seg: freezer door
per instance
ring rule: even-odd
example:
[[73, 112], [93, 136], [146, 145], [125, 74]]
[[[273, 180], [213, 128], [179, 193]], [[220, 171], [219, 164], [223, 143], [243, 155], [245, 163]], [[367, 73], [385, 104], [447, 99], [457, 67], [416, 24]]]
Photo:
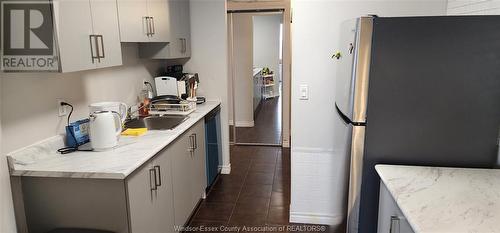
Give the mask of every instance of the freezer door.
[[368, 88], [369, 69], [370, 65], [372, 30], [372, 17], [363, 17], [357, 19], [344, 22], [341, 27], [341, 35], [339, 52], [340, 54], [333, 58], [338, 60], [337, 69], [337, 73], [335, 90], [336, 95], [335, 99], [337, 111], [344, 122], [355, 125], [363, 125], [366, 121], [366, 107]]

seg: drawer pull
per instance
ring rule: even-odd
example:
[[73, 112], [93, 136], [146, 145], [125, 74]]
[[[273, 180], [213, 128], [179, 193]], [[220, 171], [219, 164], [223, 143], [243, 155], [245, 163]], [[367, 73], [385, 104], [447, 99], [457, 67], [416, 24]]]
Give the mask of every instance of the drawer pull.
[[152, 169], [149, 169], [150, 177], [150, 185], [151, 191], [155, 191], [157, 190], [156, 181], [156, 170], [154, 168], [150, 168]]
[[155, 186], [157, 186], [157, 187], [162, 185], [161, 174], [161, 170], [160, 166], [156, 165], [158, 166], [154, 166], [155, 172]]
[[389, 232], [392, 233], [400, 233], [400, 218], [397, 216], [391, 216], [390, 224], [390, 228]]

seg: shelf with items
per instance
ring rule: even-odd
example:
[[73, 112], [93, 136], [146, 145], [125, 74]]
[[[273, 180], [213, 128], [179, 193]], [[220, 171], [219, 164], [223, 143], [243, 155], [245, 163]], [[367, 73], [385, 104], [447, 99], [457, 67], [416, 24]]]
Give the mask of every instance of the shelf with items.
[[262, 88], [263, 89], [262, 92], [263, 98], [266, 99], [273, 98], [279, 95], [277, 92], [276, 94], [274, 88], [276, 84], [276, 83], [274, 79], [274, 74], [272, 73], [268, 74], [266, 74], [261, 76], [263, 85]]

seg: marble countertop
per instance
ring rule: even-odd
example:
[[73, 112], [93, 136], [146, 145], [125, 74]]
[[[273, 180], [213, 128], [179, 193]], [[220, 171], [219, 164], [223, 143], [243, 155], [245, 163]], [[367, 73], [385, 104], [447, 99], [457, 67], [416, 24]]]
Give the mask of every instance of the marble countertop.
[[376, 169], [382, 181], [386, 186], [415, 232], [423, 233], [470, 232], [500, 232], [500, 169], [492, 169], [451, 168], [437, 167], [400, 166], [392, 165], [376, 165]]
[[57, 149], [63, 147], [64, 143], [63, 135], [59, 135], [13, 152], [7, 155], [10, 173], [13, 176], [56, 177], [83, 178], [124, 179], [135, 170], [154, 156], [192, 126], [221, 103], [218, 101], [208, 101], [205, 103], [197, 106], [196, 110], [190, 114], [188, 119], [172, 130], [150, 130], [144, 135], [138, 137], [130, 136], [122, 136], [117, 147], [108, 151], [98, 152], [76, 152], [64, 155], [57, 153]]

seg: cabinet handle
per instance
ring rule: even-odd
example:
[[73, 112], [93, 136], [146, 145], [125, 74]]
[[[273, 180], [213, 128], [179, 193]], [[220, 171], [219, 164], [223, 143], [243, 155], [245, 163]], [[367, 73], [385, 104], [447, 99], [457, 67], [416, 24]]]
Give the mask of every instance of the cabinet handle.
[[100, 49], [99, 43], [98, 39], [99, 35], [93, 35], [94, 37], [94, 41], [95, 43], [97, 56], [96, 57], [99, 63], [101, 62]]
[[[96, 59], [99, 57], [94, 54], [94, 48], [93, 37], [95, 40], [95, 35], [89, 35], [90, 46], [91, 52], [91, 57], [92, 63], [94, 63], [94, 59]], [[97, 51], [96, 51], [97, 53], [99, 52]]]
[[[156, 165], [155, 167], [154, 165], [155, 172], [155, 186], [160, 186], [162, 185], [161, 176], [161, 170], [160, 166]], [[157, 176], [158, 178], [157, 180], [156, 178]], [[157, 174], [156, 172], [157, 170]]]
[[150, 183], [151, 191], [153, 191], [157, 190], [156, 181], [156, 170], [154, 168], [150, 168], [152, 169], [149, 169], [150, 177]]
[[389, 233], [399, 233], [400, 231], [400, 218], [396, 216], [391, 216], [390, 223], [390, 228]]
[[181, 53], [183, 53], [184, 54], [186, 50], [186, 49], [185, 45], [186, 47], [185, 40], [184, 38], [181, 38], [181, 46], [182, 44], [181, 49]]
[[149, 37], [151, 33], [150, 34], [150, 29], [149, 16], [144, 16], [143, 18], [145, 23], [146, 31], [146, 35]]
[[193, 135], [190, 135], [189, 138], [189, 148], [188, 148], [190, 152], [193, 152], [194, 148], [195, 150], [194, 145], [194, 139]]
[[184, 42], [183, 38], [179, 38], [179, 39], [181, 43], [180, 53], [184, 53]]
[[197, 134], [195, 134], [197, 133], [193, 134], [194, 138], [194, 149], [197, 149]]
[[154, 19], [151, 15], [150, 19], [151, 23], [151, 34], [154, 35], [155, 33], [155, 28]]
[[[100, 45], [101, 43], [100, 50], [96, 53], [98, 53], [98, 57], [101, 58], [105, 58], [105, 51], [104, 53], [105, 49], [104, 46], [103, 35], [97, 35], [95, 36], [96, 38], [96, 43], [99, 43], [97, 42], [99, 39]], [[99, 52], [102, 51], [102, 53]]]
[[186, 53], [187, 51], [187, 39], [183, 38], [183, 43], [184, 41], [183, 45], [184, 43], [184, 49], [183, 53]]
[[184, 50], [183, 53], [186, 53], [187, 51], [187, 41], [184, 37], [183, 40], [184, 44], [183, 42], [184, 46]]

